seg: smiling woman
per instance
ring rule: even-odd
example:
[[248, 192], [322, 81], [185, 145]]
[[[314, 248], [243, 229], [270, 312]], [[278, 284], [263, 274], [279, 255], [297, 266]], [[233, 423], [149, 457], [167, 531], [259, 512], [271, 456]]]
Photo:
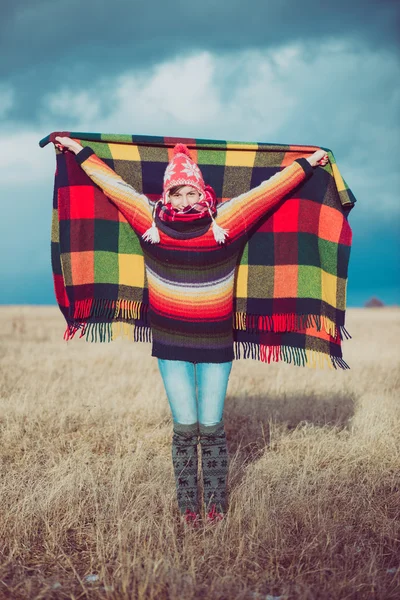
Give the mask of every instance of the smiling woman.
[[[275, 209], [282, 200], [285, 206], [290, 193], [312, 177], [314, 167], [329, 163], [326, 150], [310, 150], [308, 158], [299, 155], [308, 151], [304, 148], [272, 175], [248, 190], [251, 180], [218, 204], [216, 191], [204, 181], [203, 174], [186, 145], [178, 144], [172, 149], [161, 148], [160, 158], [170, 158], [164, 173], [161, 198], [155, 202], [129, 184], [95, 154], [90, 146], [83, 147], [73, 139], [56, 136], [59, 149], [70, 148], [76, 155], [76, 162], [122, 214], [139, 239], [143, 254], [148, 290], [148, 315], [152, 338], [152, 356], [157, 358], [173, 420], [172, 458], [175, 476], [178, 506], [185, 523], [197, 524], [200, 517], [200, 502], [197, 485], [198, 465], [198, 442], [201, 448], [204, 500], [207, 519], [212, 522], [223, 519], [228, 507], [227, 487], [229, 458], [223, 418], [226, 391], [234, 357], [234, 291], [238, 261], [252, 228]], [[252, 173], [250, 162], [256, 161], [256, 151], [247, 148], [227, 151], [230, 165], [246, 162], [248, 175]], [[281, 354], [281, 345], [266, 346], [268, 334], [261, 324], [263, 338], [259, 355], [266, 363]], [[299, 198], [296, 194], [296, 203], [289, 205], [286, 222], [296, 225]], [[90, 211], [93, 206], [82, 199], [72, 210], [73, 218], [77, 219], [79, 210]], [[328, 340], [330, 349], [336, 340], [326, 331], [318, 334], [318, 348]], [[256, 307], [260, 306], [259, 286], [268, 289], [268, 281], [261, 281], [258, 269], [256, 297]], [[85, 277], [91, 267], [86, 262], [79, 279], [80, 289], [87, 289]], [[203, 167], [205, 176], [215, 179], [215, 157], [210, 158], [211, 171]], [[72, 213], [60, 200], [61, 219]], [[79, 186], [68, 198], [84, 193], [88, 186]], [[219, 187], [219, 196], [223, 196], [222, 191], [232, 189], [228, 183]], [[282, 319], [274, 325], [281, 331], [287, 320]], [[225, 174], [225, 166], [218, 160], [219, 174]], [[304, 204], [306, 212], [313, 210], [313, 203]], [[244, 278], [239, 276], [241, 289], [246, 289]], [[101, 200], [96, 200], [96, 211], [99, 215]], [[130, 145], [122, 140], [125, 155]], [[317, 272], [315, 256], [311, 273]], [[91, 259], [92, 253], [85, 252], [85, 259]], [[73, 253], [74, 265], [80, 256]], [[129, 249], [124, 245], [124, 261]], [[282, 287], [278, 274], [275, 283]], [[262, 173], [271, 175], [271, 171], [267, 168]], [[199, 156], [210, 155], [207, 149]], [[337, 364], [344, 367], [344, 362], [338, 359]], [[221, 147], [225, 157], [226, 144]], [[78, 168], [72, 160], [71, 169]], [[118, 266], [118, 277], [123, 269]], [[299, 350], [294, 356], [303, 356]], [[74, 251], [79, 249], [74, 241]], [[108, 312], [111, 306], [107, 298]]]
[[171, 203], [174, 208], [181, 210], [187, 207], [193, 207], [200, 199], [200, 193], [194, 187], [190, 186], [181, 185], [173, 187], [169, 191], [169, 198]]

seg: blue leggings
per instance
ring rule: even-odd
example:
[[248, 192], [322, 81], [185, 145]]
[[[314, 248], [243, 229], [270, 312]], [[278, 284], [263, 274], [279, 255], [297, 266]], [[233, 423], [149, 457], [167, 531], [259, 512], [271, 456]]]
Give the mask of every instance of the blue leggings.
[[191, 424], [198, 422], [204, 425], [213, 425], [218, 423], [222, 420], [226, 393], [228, 381], [232, 366], [232, 362], [216, 363], [195, 363], [183, 361], [158, 359], [159, 369], [163, 380], [174, 423]]

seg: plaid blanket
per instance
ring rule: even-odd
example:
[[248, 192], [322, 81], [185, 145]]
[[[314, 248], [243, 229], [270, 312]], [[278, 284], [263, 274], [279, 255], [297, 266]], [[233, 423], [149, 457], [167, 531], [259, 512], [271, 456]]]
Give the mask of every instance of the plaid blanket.
[[[346, 286], [352, 234], [347, 217], [356, 200], [340, 174], [332, 151], [325, 148], [330, 160], [326, 167], [315, 168], [313, 176], [297, 189], [252, 231], [237, 266], [234, 302], [234, 346], [236, 358], [253, 358], [266, 362], [282, 360], [297, 365], [349, 368], [342, 357], [341, 342], [344, 337], [350, 337], [345, 328]], [[83, 171], [70, 152], [62, 153], [56, 150], [57, 162], [53, 199], [52, 238], [52, 264], [56, 299], [67, 323], [64, 339], [71, 339], [77, 331], [89, 341], [108, 341], [125, 334], [135, 341], [151, 341], [151, 329], [148, 317], [148, 291], [142, 250], [137, 236], [117, 209]], [[213, 187], [220, 203], [258, 185], [297, 158], [308, 156], [320, 147], [149, 136], [70, 132], [52, 132], [38, 143], [42, 148], [58, 136], [68, 136], [91, 148], [110, 167], [137, 190], [154, 202], [161, 196], [164, 172], [173, 146], [180, 141], [188, 146], [202, 171], [205, 181]], [[118, 253], [133, 254], [135, 269], [124, 280], [118, 268]], [[94, 261], [92, 284], [79, 285], [79, 272], [85, 268], [89, 254]]]

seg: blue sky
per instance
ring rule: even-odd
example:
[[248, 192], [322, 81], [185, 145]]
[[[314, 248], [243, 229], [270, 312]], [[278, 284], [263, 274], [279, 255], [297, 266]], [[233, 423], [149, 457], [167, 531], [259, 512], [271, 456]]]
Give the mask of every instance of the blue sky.
[[16, 0], [3, 6], [0, 27], [0, 199], [2, 211], [0, 238], [0, 304], [54, 304], [50, 260], [50, 226], [55, 157], [52, 145], [40, 150], [38, 141], [54, 130], [124, 133], [320, 145], [332, 149], [342, 174], [358, 200], [349, 218], [353, 233], [348, 290], [348, 306], [362, 306], [373, 294], [389, 304], [400, 304], [399, 260], [400, 256], [400, 184], [398, 146], [400, 135], [400, 64], [396, 33], [399, 21], [400, 3], [386, 0], [372, 2], [336, 0], [335, 4], [292, 0], [204, 1], [180, 0], [137, 2], [133, 0], [103, 1]]

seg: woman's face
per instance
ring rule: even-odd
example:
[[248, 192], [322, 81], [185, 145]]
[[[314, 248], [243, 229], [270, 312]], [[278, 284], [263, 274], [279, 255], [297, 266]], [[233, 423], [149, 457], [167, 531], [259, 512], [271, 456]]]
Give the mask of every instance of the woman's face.
[[186, 185], [182, 187], [177, 191], [173, 194], [169, 194], [169, 199], [173, 207], [181, 210], [188, 206], [192, 206], [197, 203], [200, 199], [200, 194], [194, 187]]

